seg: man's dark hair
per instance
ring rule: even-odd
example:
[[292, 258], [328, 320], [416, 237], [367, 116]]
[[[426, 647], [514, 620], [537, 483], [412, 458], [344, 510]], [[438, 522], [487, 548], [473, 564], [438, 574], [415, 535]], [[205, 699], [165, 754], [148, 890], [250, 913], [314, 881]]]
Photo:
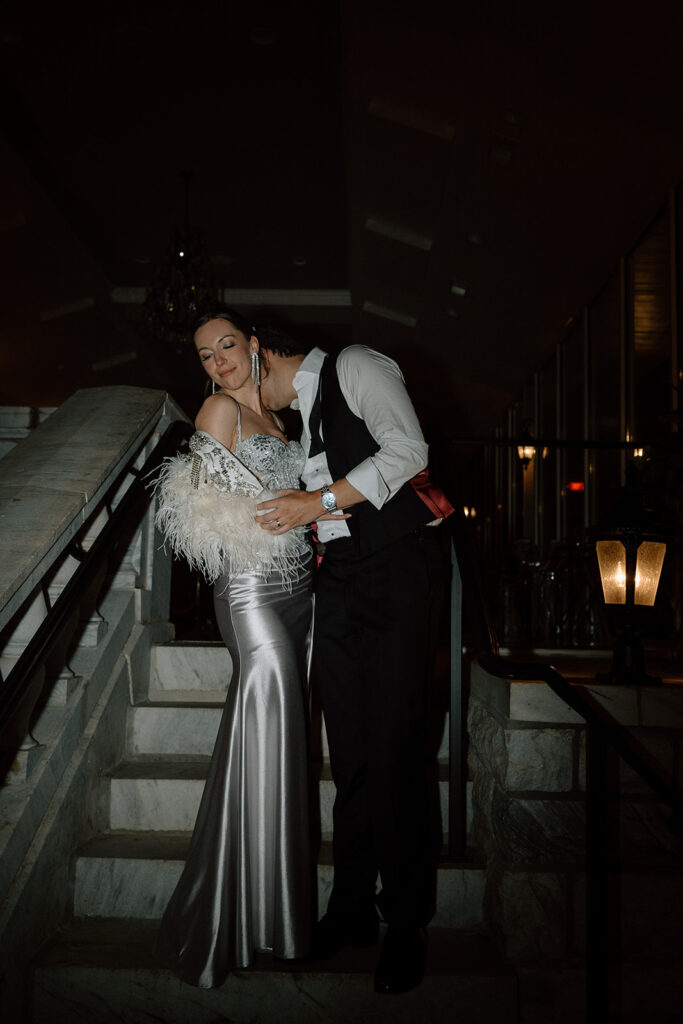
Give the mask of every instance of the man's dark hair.
[[308, 353], [310, 346], [296, 339], [280, 328], [266, 325], [256, 327], [254, 332], [258, 339], [260, 348], [270, 351], [280, 356], [289, 357]]

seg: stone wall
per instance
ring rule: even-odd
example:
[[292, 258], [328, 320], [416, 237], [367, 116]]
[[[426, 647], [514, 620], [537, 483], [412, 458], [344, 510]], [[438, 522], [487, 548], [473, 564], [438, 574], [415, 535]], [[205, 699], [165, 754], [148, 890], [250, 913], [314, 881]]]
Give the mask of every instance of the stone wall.
[[[492, 677], [474, 664], [469, 709], [469, 754], [473, 808], [473, 842], [485, 853], [487, 864], [485, 911], [487, 923], [498, 936], [507, 956], [518, 963], [573, 959], [585, 951], [585, 727], [582, 719], [543, 683], [506, 681]], [[683, 846], [667, 829], [665, 811], [635, 774], [614, 755], [610, 768], [610, 862], [614, 865], [613, 885], [616, 889], [622, 954], [670, 958], [683, 952], [683, 933], [678, 915], [670, 914], [671, 901], [683, 898]], [[683, 715], [683, 682], [672, 680], [657, 688], [621, 687], [584, 683], [594, 697], [634, 733], [644, 752], [673, 779], [680, 783]]]

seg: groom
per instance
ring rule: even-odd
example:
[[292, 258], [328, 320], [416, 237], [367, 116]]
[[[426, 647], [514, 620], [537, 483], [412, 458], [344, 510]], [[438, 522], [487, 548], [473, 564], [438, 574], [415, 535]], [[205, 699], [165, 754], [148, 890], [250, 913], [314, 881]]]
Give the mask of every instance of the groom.
[[[301, 410], [306, 460], [302, 476], [306, 491], [288, 491], [259, 505], [261, 526], [277, 535], [333, 512], [317, 525], [318, 542], [325, 548], [316, 588], [314, 660], [325, 720], [336, 796], [334, 807], [334, 883], [327, 910], [312, 934], [312, 958], [325, 959], [344, 947], [373, 945], [378, 939], [377, 905], [388, 926], [375, 974], [376, 992], [404, 992], [420, 984], [424, 970], [427, 922], [431, 914], [434, 862], [424, 770], [424, 752], [430, 649], [430, 610], [436, 585], [443, 583], [443, 564], [437, 523], [453, 509], [426, 476], [427, 447], [398, 366], [391, 359], [365, 346], [351, 345], [335, 360], [316, 347], [306, 355], [294, 340], [275, 329], [258, 332], [262, 359], [261, 394], [264, 405], [274, 411], [290, 406]], [[376, 896], [377, 873], [383, 889]]]

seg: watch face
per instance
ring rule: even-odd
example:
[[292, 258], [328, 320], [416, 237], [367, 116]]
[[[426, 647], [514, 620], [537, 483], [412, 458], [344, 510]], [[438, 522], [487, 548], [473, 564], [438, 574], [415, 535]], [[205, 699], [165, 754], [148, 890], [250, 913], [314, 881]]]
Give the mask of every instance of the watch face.
[[330, 510], [334, 510], [336, 507], [336, 498], [334, 494], [329, 491], [324, 491], [321, 496], [321, 503], [325, 509]]

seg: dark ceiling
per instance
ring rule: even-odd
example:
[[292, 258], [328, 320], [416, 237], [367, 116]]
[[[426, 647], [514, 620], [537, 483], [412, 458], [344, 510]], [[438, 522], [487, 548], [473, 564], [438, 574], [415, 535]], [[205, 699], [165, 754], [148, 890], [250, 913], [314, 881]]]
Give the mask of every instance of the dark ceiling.
[[253, 318], [283, 323], [332, 347], [353, 340], [373, 345], [399, 358], [424, 420], [439, 423], [449, 432], [480, 434], [495, 426], [532, 372], [548, 358], [570, 318], [595, 294], [683, 174], [683, 96], [678, 80], [683, 44], [683, 5], [653, 3], [635, 8], [600, 3], [430, 2], [368, 0], [236, 3], [202, 0], [189, 4], [140, 2], [4, 5], [0, 18], [2, 122], [0, 126], [0, 403], [53, 404], [81, 386], [121, 382], [168, 388], [191, 408], [201, 389], [200, 369], [148, 337], [137, 301], [183, 215], [181, 170], [192, 170], [191, 220], [204, 230], [215, 278], [222, 287], [244, 291]]

